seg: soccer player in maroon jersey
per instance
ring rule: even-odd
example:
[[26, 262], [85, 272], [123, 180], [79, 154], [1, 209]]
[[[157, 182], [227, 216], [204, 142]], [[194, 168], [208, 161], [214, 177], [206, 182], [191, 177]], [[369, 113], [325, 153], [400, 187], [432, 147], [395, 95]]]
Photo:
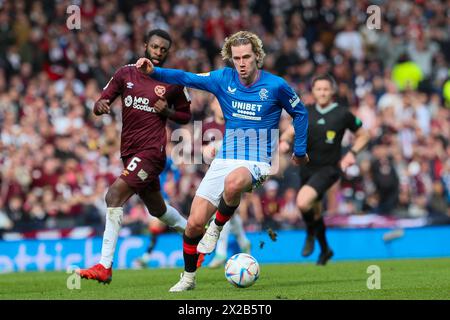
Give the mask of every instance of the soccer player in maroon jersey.
[[202, 125], [202, 151], [205, 163], [210, 164], [212, 160], [215, 156], [217, 151], [221, 147], [223, 138], [225, 133], [225, 122], [222, 111], [220, 107], [219, 103], [215, 95], [210, 104], [210, 107], [213, 113], [212, 117], [205, 119]]
[[[112, 278], [112, 262], [122, 220], [124, 203], [134, 194], [138, 194], [145, 204], [150, 214], [158, 218], [182, 234], [186, 226], [186, 219], [174, 208], [165, 204], [160, 191], [159, 175], [164, 168], [166, 160], [166, 132], [165, 128], [167, 119], [183, 124], [188, 123], [191, 117], [190, 110], [190, 100], [185, 88], [178, 85], [170, 85], [154, 80], [138, 71], [134, 65], [126, 65], [117, 70], [112, 78], [104, 88], [100, 99], [96, 102], [93, 110], [96, 115], [109, 114], [111, 104], [117, 97], [121, 96], [122, 108], [121, 157], [125, 168], [120, 176], [109, 188], [105, 198], [107, 206], [106, 223], [103, 239], [101, 259], [99, 263], [89, 269], [79, 270], [79, 275], [83, 278], [96, 280], [108, 284]], [[149, 32], [145, 44], [145, 56], [157, 65], [162, 66], [166, 58], [172, 42], [170, 35], [165, 31], [157, 29]]]

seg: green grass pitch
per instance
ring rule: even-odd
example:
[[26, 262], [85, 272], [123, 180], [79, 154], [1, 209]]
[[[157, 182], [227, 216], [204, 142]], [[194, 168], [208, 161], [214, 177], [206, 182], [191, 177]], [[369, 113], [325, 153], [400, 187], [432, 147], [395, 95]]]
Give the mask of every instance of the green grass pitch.
[[[258, 281], [251, 287], [243, 289], [235, 288], [225, 280], [223, 268], [215, 269], [201, 268], [197, 275], [197, 286], [196, 290], [180, 293], [169, 293], [168, 289], [178, 280], [181, 269], [114, 270], [113, 280], [109, 286], [88, 280], [81, 280], [79, 289], [68, 290], [66, 281], [70, 275], [64, 272], [35, 272], [0, 274], [0, 299], [154, 299], [178, 299], [182, 300], [199, 299], [236, 300], [267, 299], [271, 300], [284, 299], [450, 299], [450, 258], [437, 259], [390, 260], [347, 262], [332, 262], [323, 268], [310, 264], [285, 264], [281, 265], [267, 264], [261, 265], [261, 275]], [[381, 289], [367, 289], [367, 280], [372, 275], [366, 272], [369, 265], [378, 265], [381, 271]]]

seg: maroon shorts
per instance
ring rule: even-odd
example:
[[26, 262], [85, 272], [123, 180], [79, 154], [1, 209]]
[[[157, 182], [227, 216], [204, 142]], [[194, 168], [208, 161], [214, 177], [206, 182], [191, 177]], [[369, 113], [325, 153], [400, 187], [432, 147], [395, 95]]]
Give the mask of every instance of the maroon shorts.
[[163, 170], [166, 162], [165, 151], [162, 153], [157, 150], [149, 149], [151, 150], [144, 150], [122, 158], [124, 169], [120, 176], [137, 194], [144, 189], [152, 191], [160, 191], [160, 185], [159, 176]]

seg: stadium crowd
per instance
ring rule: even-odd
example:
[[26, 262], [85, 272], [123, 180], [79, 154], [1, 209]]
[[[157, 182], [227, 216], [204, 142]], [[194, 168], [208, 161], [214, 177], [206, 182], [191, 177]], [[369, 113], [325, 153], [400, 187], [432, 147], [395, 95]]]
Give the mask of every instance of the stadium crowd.
[[[104, 197], [107, 187], [123, 170], [119, 155], [121, 106], [118, 98], [111, 116], [95, 117], [92, 112], [94, 103], [117, 68], [136, 61], [144, 52], [144, 38], [149, 29], [160, 28], [170, 31], [174, 43], [165, 67], [178, 68], [198, 73], [224, 67], [219, 51], [225, 37], [239, 30], [251, 30], [262, 38], [266, 52], [264, 68], [285, 78], [302, 96], [304, 103], [311, 103], [310, 80], [314, 74], [328, 72], [337, 79], [337, 101], [349, 108], [362, 119], [372, 138], [369, 148], [358, 156], [358, 164], [348, 169], [341, 183], [333, 188], [325, 199], [328, 216], [377, 214], [401, 218], [426, 218], [429, 223], [448, 223], [450, 216], [450, 1], [440, 0], [392, 1], [320, 0], [247, 0], [225, 1], [211, 0], [111, 1], [107, 0], [59, 1], [0, 1], [0, 230], [23, 232], [39, 229], [94, 225], [103, 231]], [[298, 170], [290, 164], [288, 156], [281, 156], [281, 171], [256, 192], [246, 195], [240, 210], [247, 229], [302, 227], [302, 222], [294, 201], [299, 184]], [[168, 200], [183, 213], [188, 213], [193, 196], [207, 165], [186, 163], [170, 158], [180, 139], [172, 138], [167, 149], [170, 160], [163, 178], [163, 191]], [[211, 95], [190, 89], [192, 121], [181, 127], [173, 123], [168, 126], [168, 137], [176, 137], [180, 129], [190, 133], [191, 140], [185, 135], [181, 143], [199, 146], [192, 140], [201, 138], [193, 132], [196, 125], [210, 116]], [[146, 222], [147, 216], [135, 198], [126, 207], [126, 223]], [[69, 14], [65, 11], [70, 4], [80, 5], [81, 13], [81, 30], [69, 30], [66, 24]], [[366, 9], [373, 2], [381, 8], [380, 29], [368, 29]], [[290, 118], [284, 114], [281, 127], [285, 128]], [[351, 146], [351, 135], [344, 138], [344, 146]]]

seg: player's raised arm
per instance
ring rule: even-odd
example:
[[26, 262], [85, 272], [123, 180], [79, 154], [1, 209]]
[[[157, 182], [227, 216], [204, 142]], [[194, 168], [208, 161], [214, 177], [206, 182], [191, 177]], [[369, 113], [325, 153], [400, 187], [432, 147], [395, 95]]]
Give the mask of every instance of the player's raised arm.
[[210, 72], [197, 74], [180, 70], [155, 67], [148, 58], [141, 58], [136, 62], [136, 67], [142, 72], [149, 75], [154, 79], [165, 83], [182, 85], [188, 87], [208, 91], [212, 93], [216, 93], [222, 76], [222, 70], [218, 70]]
[[279, 88], [279, 99], [282, 107], [290, 114], [293, 119], [293, 124], [295, 132], [294, 145], [293, 149], [294, 157], [294, 161], [298, 164], [303, 164], [308, 162], [308, 157], [306, 152], [308, 124], [308, 116], [306, 108], [300, 98], [288, 84], [284, 80]]
[[361, 120], [352, 113], [348, 111], [345, 118], [346, 122], [346, 127], [354, 133], [355, 137], [353, 145], [340, 161], [341, 170], [345, 172], [347, 168], [356, 163], [356, 155], [366, 147], [370, 140], [370, 135], [368, 131], [364, 128], [363, 128]]

